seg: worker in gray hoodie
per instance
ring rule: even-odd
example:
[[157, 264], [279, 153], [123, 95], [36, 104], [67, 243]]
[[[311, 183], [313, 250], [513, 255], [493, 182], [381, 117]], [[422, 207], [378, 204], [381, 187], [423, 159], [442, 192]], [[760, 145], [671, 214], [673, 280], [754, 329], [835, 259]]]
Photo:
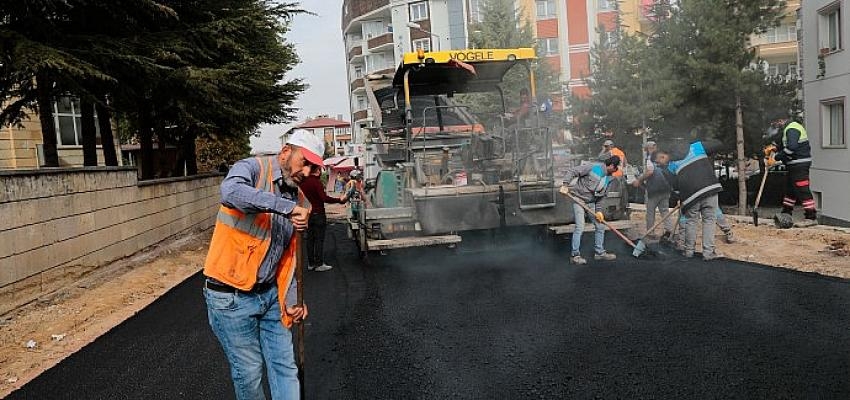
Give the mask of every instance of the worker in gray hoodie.
[[[609, 186], [614, 180], [612, 176], [618, 169], [621, 161], [618, 156], [611, 156], [602, 163], [587, 164], [571, 168], [567, 170], [563, 185], [560, 190], [563, 194], [571, 194], [586, 204], [592, 210], [596, 212], [592, 216], [595, 226], [594, 260], [612, 261], [616, 259], [615, 254], [607, 253], [604, 247], [604, 236], [605, 228], [603, 224], [604, 218], [601, 201], [606, 196]], [[584, 231], [585, 221], [585, 210], [578, 204], [573, 204], [575, 227], [572, 237], [571, 257], [570, 262], [577, 265], [583, 265], [588, 262], [580, 255], [581, 238]]]

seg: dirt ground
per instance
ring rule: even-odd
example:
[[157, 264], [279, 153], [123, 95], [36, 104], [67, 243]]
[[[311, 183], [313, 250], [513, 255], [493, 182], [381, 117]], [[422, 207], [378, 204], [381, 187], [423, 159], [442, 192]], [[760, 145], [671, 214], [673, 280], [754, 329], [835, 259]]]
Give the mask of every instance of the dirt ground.
[[[4, 397], [142, 309], [164, 293], [201, 269], [210, 233], [208, 231], [164, 244], [151, 251], [118, 263], [97, 276], [86, 278], [75, 285], [0, 317], [0, 398]], [[744, 223], [746, 218], [729, 217], [740, 243], [726, 245], [719, 236], [717, 241], [719, 251], [729, 258], [850, 279], [850, 232], [823, 227], [785, 230], [776, 229], [769, 220], [757, 227]], [[632, 217], [640, 233], [644, 217], [642, 212], [633, 212]], [[342, 207], [333, 207], [328, 210], [331, 215], [338, 218], [344, 214]], [[33, 348], [26, 347], [29, 340], [36, 342]]]
[[[850, 279], [850, 230], [823, 226], [818, 226], [807, 228], [779, 229], [774, 226], [771, 219], [762, 217], [758, 227], [751, 224], [751, 217], [726, 216], [733, 227], [733, 234], [739, 240], [735, 244], [726, 244], [718, 227], [715, 242], [719, 253], [728, 258], [742, 261], [753, 262], [776, 267], [816, 273], [828, 276]], [[644, 211], [632, 212], [632, 219], [636, 224], [636, 232], [645, 232]], [[697, 249], [701, 246], [698, 238]]]
[[0, 399], [83, 347], [144, 308], [170, 289], [201, 269], [211, 231], [207, 231], [175, 240], [126, 260], [114, 264], [102, 273], [94, 274], [73, 285], [0, 317]]

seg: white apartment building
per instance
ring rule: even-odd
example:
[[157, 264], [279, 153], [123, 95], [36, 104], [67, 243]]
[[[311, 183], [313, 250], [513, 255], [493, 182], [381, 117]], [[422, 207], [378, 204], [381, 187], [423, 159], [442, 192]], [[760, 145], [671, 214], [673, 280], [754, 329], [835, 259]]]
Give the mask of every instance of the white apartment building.
[[847, 40], [850, 35], [850, 26], [847, 22], [848, 0], [806, 0], [802, 2], [800, 53], [803, 77], [803, 91], [805, 114], [805, 124], [812, 148], [813, 162], [811, 170], [811, 185], [820, 214], [826, 222], [850, 226], [850, 151], [847, 145], [847, 102], [850, 95], [850, 53], [847, 48]]

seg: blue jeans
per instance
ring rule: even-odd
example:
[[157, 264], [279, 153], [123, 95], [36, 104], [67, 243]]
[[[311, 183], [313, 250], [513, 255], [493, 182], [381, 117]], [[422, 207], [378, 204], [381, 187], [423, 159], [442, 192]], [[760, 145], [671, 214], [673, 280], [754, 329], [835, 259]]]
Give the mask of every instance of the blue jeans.
[[[584, 231], [585, 223], [585, 215], [586, 211], [578, 204], [574, 202], [573, 207], [575, 223], [575, 229], [572, 236], [572, 242], [571, 255], [574, 256], [580, 255], [581, 238]], [[595, 225], [594, 242], [594, 249], [596, 254], [601, 254], [605, 253], [604, 244], [604, 240], [605, 226], [597, 221], [596, 220], [595, 216], [590, 216]], [[591, 209], [595, 209], [595, 203], [587, 203], [587, 206]]]
[[281, 312], [276, 286], [263, 293], [226, 293], [204, 289], [204, 294], [207, 305], [209, 322], [228, 359], [237, 400], [265, 400], [265, 395], [261, 385], [264, 363], [267, 365], [270, 391], [274, 400], [294, 400], [299, 398], [299, 387], [291, 331], [283, 326], [281, 320]]

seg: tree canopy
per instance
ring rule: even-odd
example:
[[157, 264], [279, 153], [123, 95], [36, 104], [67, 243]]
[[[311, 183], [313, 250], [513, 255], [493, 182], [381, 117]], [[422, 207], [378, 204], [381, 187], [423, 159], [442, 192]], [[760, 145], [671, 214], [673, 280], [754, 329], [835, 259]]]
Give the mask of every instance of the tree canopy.
[[[42, 0], [22, 0], [0, 3], [0, 96], [4, 101], [0, 122], [18, 124], [34, 110], [42, 118], [46, 152], [51, 143], [55, 146], [54, 126], [43, 114], [50, 114], [54, 97], [68, 93], [97, 106], [104, 112], [114, 112], [125, 116], [126, 126], [136, 132], [144, 153], [150, 154], [154, 135], [159, 143], [176, 143], [186, 152], [185, 157], [194, 159], [194, 139], [198, 137], [249, 137], [261, 123], [278, 123], [292, 120], [295, 111], [292, 105], [296, 97], [306, 87], [299, 79], [286, 79], [285, 75], [298, 61], [293, 46], [284, 40], [292, 16], [303, 12], [298, 4], [265, 0], [212, 0], [203, 2], [180, 0], [120, 0], [105, 2], [81, 0], [52, 1]], [[142, 156], [143, 174], [154, 171], [152, 157]]]

